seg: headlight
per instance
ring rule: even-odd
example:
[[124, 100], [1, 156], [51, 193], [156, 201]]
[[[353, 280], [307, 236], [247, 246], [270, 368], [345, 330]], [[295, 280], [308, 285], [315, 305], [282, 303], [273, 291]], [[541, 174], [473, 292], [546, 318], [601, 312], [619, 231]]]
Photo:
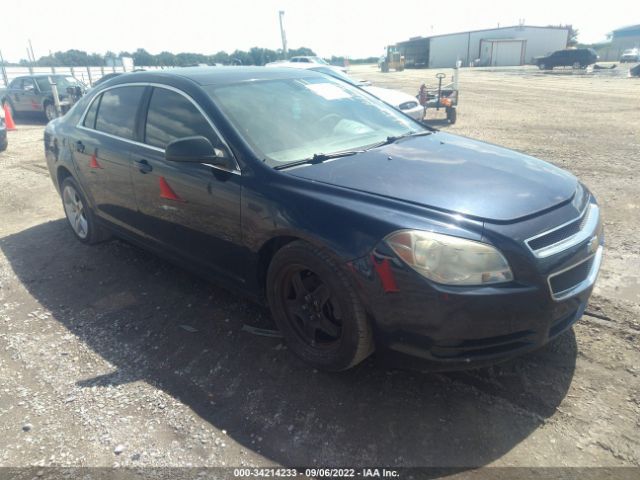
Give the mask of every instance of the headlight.
[[412, 230], [405, 230], [393, 233], [385, 238], [386, 242], [399, 257], [411, 267], [426, 278], [438, 283], [452, 285], [483, 285], [510, 282], [513, 278], [513, 274], [504, 256], [495, 248], [487, 244], [432, 232]]

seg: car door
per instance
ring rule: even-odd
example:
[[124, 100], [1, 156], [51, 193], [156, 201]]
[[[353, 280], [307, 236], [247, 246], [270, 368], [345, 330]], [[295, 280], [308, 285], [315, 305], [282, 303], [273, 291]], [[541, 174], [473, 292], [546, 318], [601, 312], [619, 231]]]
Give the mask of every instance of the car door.
[[24, 112], [37, 111], [41, 110], [41, 107], [37, 101], [37, 88], [33, 79], [28, 77], [24, 77], [21, 82], [19, 88], [13, 91], [13, 104], [16, 111]]
[[138, 228], [162, 247], [233, 280], [241, 280], [240, 267], [243, 262], [241, 243], [240, 214], [241, 177], [239, 170], [225, 171], [209, 165], [197, 163], [170, 162], [165, 160], [164, 150], [167, 144], [176, 139], [199, 135], [208, 138], [214, 146], [223, 147], [222, 140], [207, 117], [194, 100], [179, 90], [155, 86], [150, 94], [142, 133], [145, 146], [137, 146], [132, 152], [133, 165], [132, 176], [139, 213]]
[[127, 85], [113, 87], [104, 91], [93, 100], [78, 124], [78, 135], [73, 141], [74, 160], [82, 185], [91, 199], [97, 214], [114, 224], [129, 230], [135, 222], [137, 208], [131, 178], [131, 150], [138, 140], [138, 119], [146, 86]]

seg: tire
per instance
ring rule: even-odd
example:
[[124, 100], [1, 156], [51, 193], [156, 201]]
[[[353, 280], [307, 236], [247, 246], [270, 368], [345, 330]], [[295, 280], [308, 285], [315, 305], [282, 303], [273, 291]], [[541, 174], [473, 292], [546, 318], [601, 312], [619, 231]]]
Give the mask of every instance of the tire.
[[381, 70], [384, 74], [385, 73], [389, 72], [389, 66], [386, 62], [381, 65]]
[[457, 119], [457, 109], [453, 107], [447, 107], [446, 110], [447, 121], [451, 124], [455, 124]]
[[110, 238], [110, 234], [103, 228], [96, 223], [94, 214], [76, 182], [72, 177], [66, 177], [63, 181], [60, 187], [61, 195], [64, 211], [70, 227], [77, 239], [81, 242], [90, 245], [102, 242]]
[[44, 113], [47, 121], [51, 121], [58, 117], [57, 111], [55, 105], [52, 103], [47, 102], [44, 106]]
[[295, 241], [285, 246], [275, 254], [268, 269], [266, 290], [268, 302], [275, 322], [282, 333], [289, 349], [305, 362], [319, 369], [330, 371], [345, 370], [361, 362], [374, 351], [372, 331], [364, 308], [345, 273], [325, 252], [303, 241]]
[[0, 152], [1, 152], [5, 151], [8, 147], [8, 140], [4, 139], [6, 140], [1, 141], [0, 144]]

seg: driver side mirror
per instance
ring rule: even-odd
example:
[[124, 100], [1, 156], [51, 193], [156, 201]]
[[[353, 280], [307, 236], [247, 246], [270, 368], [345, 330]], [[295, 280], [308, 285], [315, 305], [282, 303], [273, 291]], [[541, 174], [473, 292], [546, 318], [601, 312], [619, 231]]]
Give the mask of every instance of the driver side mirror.
[[175, 162], [200, 163], [204, 163], [219, 167], [230, 171], [235, 170], [235, 163], [231, 157], [230, 152], [223, 148], [214, 148], [210, 141], [206, 138], [202, 136], [194, 136], [177, 139], [168, 144], [165, 150], [165, 160]]

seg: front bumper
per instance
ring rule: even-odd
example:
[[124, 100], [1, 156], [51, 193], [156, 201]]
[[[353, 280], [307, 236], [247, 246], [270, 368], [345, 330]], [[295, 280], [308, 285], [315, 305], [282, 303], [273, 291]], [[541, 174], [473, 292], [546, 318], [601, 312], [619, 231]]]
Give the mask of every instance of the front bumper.
[[[537, 349], [569, 329], [582, 315], [587, 305], [600, 268], [603, 254], [603, 236], [599, 225], [598, 245], [594, 247], [588, 240], [559, 255], [533, 278], [498, 286], [456, 287], [435, 284], [420, 275], [382, 247], [377, 249], [368, 256], [351, 262], [350, 266], [373, 321], [377, 348], [385, 356], [389, 354], [410, 366], [419, 358], [422, 366], [436, 370], [461, 369], [487, 365]], [[557, 294], [551, 284], [574, 270], [581, 275], [570, 288]], [[528, 259], [534, 267], [541, 267], [531, 254]], [[522, 256], [526, 257], [527, 251], [522, 250]]]

